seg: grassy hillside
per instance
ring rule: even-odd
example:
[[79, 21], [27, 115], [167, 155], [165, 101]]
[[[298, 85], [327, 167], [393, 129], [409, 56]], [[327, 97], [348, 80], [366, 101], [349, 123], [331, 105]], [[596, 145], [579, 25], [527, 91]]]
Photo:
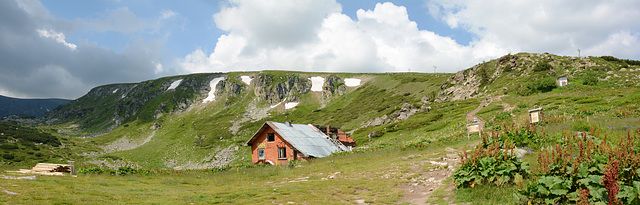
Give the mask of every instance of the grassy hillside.
[[8, 123], [0, 122], [0, 150], [1, 152], [0, 165], [10, 165], [23, 164], [24, 162], [39, 161], [58, 161], [62, 158], [59, 154], [60, 147], [64, 140], [46, 132], [34, 128], [21, 126]]
[[[529, 108], [543, 107], [546, 115], [555, 119], [573, 120], [573, 125], [558, 125], [553, 131], [559, 132], [576, 124], [575, 113], [605, 112], [612, 112], [630, 105], [635, 100], [633, 96], [638, 84], [638, 66], [632, 61], [606, 57], [577, 58], [544, 54], [518, 53], [480, 64], [454, 75], [449, 74], [401, 73], [390, 74], [312, 73], [279, 71], [245, 72], [222, 74], [200, 74], [168, 77], [139, 83], [107, 85], [95, 88], [88, 94], [47, 114], [48, 119], [63, 123], [47, 127], [67, 136], [83, 145], [73, 148], [79, 151], [68, 157], [93, 163], [131, 163], [144, 167], [167, 168], [203, 168], [248, 163], [249, 151], [242, 144], [266, 121], [291, 121], [295, 123], [339, 126], [344, 131], [350, 131], [361, 147], [389, 146], [436, 141], [446, 137], [463, 133], [467, 122], [466, 115], [477, 107], [484, 98], [506, 95], [501, 103], [492, 104], [480, 110], [477, 115], [488, 123], [487, 127], [496, 129], [503, 124], [523, 124]], [[480, 84], [475, 98], [459, 101], [432, 102], [443, 89], [462, 85], [453, 83], [460, 73], [467, 75], [475, 74]], [[322, 92], [279, 93], [291, 97], [274, 108], [277, 102], [265, 100], [265, 92], [273, 92], [277, 86], [292, 88], [310, 86], [310, 77], [320, 77], [338, 79], [330, 88], [326, 81]], [[420, 108], [425, 97], [429, 101], [425, 106], [431, 107], [431, 112], [418, 112], [407, 119], [373, 127], [361, 127], [364, 121], [397, 113], [405, 102]], [[210, 90], [209, 81], [218, 77], [225, 77], [224, 84], [215, 88], [216, 101], [201, 103]], [[569, 86], [557, 87], [555, 77], [567, 74]], [[361, 79], [362, 84], [355, 87], [346, 87], [343, 80], [347, 78]], [[283, 104], [293, 100], [300, 101], [296, 108], [285, 110]], [[251, 84], [242, 83], [241, 75], [254, 79]], [[176, 80], [183, 80], [176, 89], [167, 89]], [[367, 137], [374, 132], [382, 136], [375, 138]]]
[[[33, 181], [20, 181], [16, 187], [0, 187], [20, 194], [0, 199], [4, 203], [34, 201], [49, 203], [77, 203], [89, 201], [93, 203], [129, 199], [128, 194], [136, 193], [135, 203], [263, 203], [307, 203], [316, 204], [426, 202], [435, 203], [511, 204], [525, 202], [513, 197], [515, 193], [536, 182], [533, 177], [499, 186], [479, 184], [475, 187], [457, 187], [450, 176], [459, 166], [458, 155], [482, 142], [475, 133], [467, 139], [466, 126], [474, 116], [484, 122], [485, 135], [522, 130], [528, 123], [528, 109], [543, 108], [543, 122], [536, 125], [536, 133], [515, 143], [526, 143], [530, 152], [541, 153], [556, 146], [566, 146], [566, 140], [580, 132], [590, 132], [589, 139], [608, 140], [606, 144], [618, 145], [640, 126], [640, 67], [635, 61], [606, 57], [577, 58], [544, 54], [518, 53], [480, 64], [455, 74], [396, 73], [392, 74], [312, 73], [275, 71], [205, 74], [171, 77], [125, 86], [149, 89], [159, 87], [159, 97], [147, 99], [136, 112], [118, 123], [110, 120], [113, 112], [95, 112], [39, 129], [48, 132], [65, 133], [58, 137], [61, 146], [46, 145], [56, 157], [31, 159], [31, 163], [41, 160], [58, 161], [73, 159], [82, 167], [133, 167], [132, 175], [82, 174], [77, 178], [42, 177]], [[360, 148], [353, 153], [337, 154], [310, 162], [277, 167], [251, 167], [249, 147], [242, 146], [265, 121], [285, 121], [336, 126], [350, 132]], [[216, 90], [216, 101], [202, 103], [208, 90], [177, 87], [177, 91], [166, 91], [167, 86], [178, 79], [195, 79], [201, 87], [209, 87], [208, 81], [223, 75], [228, 83]], [[472, 98], [456, 101], [433, 102], [446, 94], [443, 90], [465, 86], [454, 81], [461, 77], [476, 77], [480, 85]], [[269, 97], [280, 100], [272, 102], [265, 100], [266, 93], [276, 87], [305, 89], [309, 85], [306, 80], [316, 76], [337, 79], [332, 86], [325, 86], [322, 91], [276, 93]], [[104, 98], [75, 100], [76, 111], [90, 107], [111, 109], [110, 101], [121, 106], [130, 106], [123, 97], [110, 97], [116, 88], [106, 86]], [[408, 118], [377, 126], [363, 127], [363, 122], [398, 113], [405, 103], [418, 107], [429, 106], [431, 111], [417, 112]], [[535, 154], [525, 154], [522, 160], [532, 167], [541, 166]], [[273, 98], [279, 94], [294, 98], [299, 104], [294, 108], [286, 110], [284, 105], [292, 99]], [[569, 86], [558, 87], [554, 80], [563, 74], [568, 77]], [[360, 86], [346, 87], [343, 83], [346, 78], [361, 79]], [[98, 135], [100, 129], [110, 125], [113, 131]], [[240, 76], [247, 76], [253, 79], [251, 84], [245, 84]], [[58, 197], [61, 189], [72, 190], [63, 197]], [[32, 149], [25, 145], [18, 145], [19, 150]], [[179, 105], [186, 101], [190, 102], [186, 108]], [[260, 78], [265, 84], [255, 85]], [[423, 193], [431, 198], [420, 198]]]

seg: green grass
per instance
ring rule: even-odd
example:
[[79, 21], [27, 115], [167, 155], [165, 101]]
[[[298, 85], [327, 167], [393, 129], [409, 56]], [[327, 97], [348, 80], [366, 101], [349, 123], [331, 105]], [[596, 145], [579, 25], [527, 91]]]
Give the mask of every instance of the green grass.
[[[16, 180], [0, 179], [0, 189], [11, 191], [19, 194], [0, 198], [0, 203], [36, 203], [41, 204], [64, 203], [110, 203], [114, 202], [176, 204], [195, 203], [250, 204], [269, 202], [286, 204], [288, 202], [317, 204], [337, 204], [352, 203], [359, 199], [377, 203], [394, 203], [402, 195], [402, 191], [395, 186], [406, 181], [407, 168], [413, 160], [401, 160], [400, 157], [428, 152], [413, 149], [405, 150], [382, 150], [329, 157], [315, 160], [310, 163], [301, 163], [302, 167], [290, 169], [285, 166], [275, 166], [232, 170], [217, 173], [195, 172], [179, 174], [140, 176], [135, 175], [121, 176], [81, 174], [77, 177], [60, 177], [38, 176], [36, 180]], [[329, 174], [335, 177], [328, 180]]]
[[[75, 116], [78, 120], [59, 125], [41, 127], [41, 130], [64, 133], [57, 135], [64, 146], [39, 150], [50, 154], [47, 162], [64, 163], [68, 160], [74, 160], [81, 165], [86, 161], [96, 159], [135, 164], [147, 168], [164, 168], [192, 163], [206, 163], [205, 159], [225, 148], [238, 146], [229, 165], [250, 164], [250, 148], [242, 146], [265, 121], [291, 121], [295, 123], [339, 126], [344, 131], [356, 130], [352, 135], [360, 147], [384, 148], [376, 151], [333, 156], [303, 164], [301, 168], [289, 169], [283, 166], [241, 169], [215, 173], [201, 171], [181, 174], [138, 176], [81, 175], [77, 178], [65, 177], [40, 177], [36, 180], [14, 180], [0, 179], [0, 189], [20, 193], [0, 198], [0, 203], [41, 203], [46, 204], [119, 202], [172, 204], [196, 203], [248, 204], [267, 203], [285, 204], [289, 202], [316, 204], [343, 204], [362, 199], [369, 203], [395, 203], [403, 193], [396, 187], [416, 174], [408, 169], [417, 160], [428, 159], [398, 160], [403, 156], [414, 154], [430, 156], [443, 152], [444, 147], [463, 147], [478, 140], [466, 140], [466, 114], [475, 109], [486, 96], [507, 95], [499, 102], [493, 102], [479, 111], [478, 115], [488, 122], [503, 111], [503, 102], [515, 108], [508, 117], [505, 113], [497, 123], [524, 125], [528, 118], [527, 110], [542, 106], [545, 118], [557, 117], [556, 121], [540, 124], [539, 130], [551, 135], [582, 130], [597, 126], [602, 135], [617, 136], [624, 135], [628, 130], [616, 129], [640, 124], [640, 117], [636, 113], [640, 95], [637, 88], [636, 72], [619, 72], [621, 63], [590, 57], [600, 66], [589, 68], [600, 78], [613, 75], [605, 73], [611, 71], [623, 77], [598, 82], [595, 86], [581, 84], [582, 71], [576, 68], [584, 64], [584, 60], [572, 60], [568, 57], [542, 54], [516, 53], [517, 65], [509, 71], [495, 59], [478, 66], [485, 78], [479, 92], [480, 97], [461, 101], [431, 103], [431, 112], [419, 112], [406, 120], [376, 127], [360, 128], [362, 122], [399, 111], [403, 102], [419, 106], [421, 98], [441, 91], [440, 87], [452, 74], [397, 73], [391, 74], [313, 73], [278, 71], [226, 73], [228, 79], [243, 86], [243, 92], [236, 96], [222, 95], [214, 102], [196, 106], [183, 112], [174, 109], [181, 99], [197, 100], [193, 91], [181, 89], [165, 92], [160, 87], [179, 78], [193, 78], [194, 82], [205, 82], [213, 75], [202, 74], [170, 77], [143, 82], [152, 91], [160, 94], [141, 108], [138, 114], [129, 117], [117, 128], [111, 120], [116, 109], [121, 116], [125, 114], [122, 108], [136, 106], [133, 100], [119, 99], [120, 95], [108, 95], [103, 102], [92, 104], [96, 99], [89, 97], [78, 101], [98, 110], [86, 116]], [[250, 104], [263, 108], [271, 105], [255, 97], [253, 86], [247, 86], [236, 80], [237, 75], [269, 75], [273, 80], [270, 85], [282, 82], [292, 75], [303, 80], [314, 76], [347, 78], [352, 77], [363, 79], [363, 85], [356, 87], [348, 87], [343, 95], [336, 95], [325, 98], [319, 93], [299, 94], [300, 104], [295, 109], [287, 110], [276, 108], [269, 111], [270, 116], [259, 120], [249, 120], [240, 124], [238, 133], [232, 133], [229, 128], [236, 120], [242, 119]], [[430, 202], [441, 203], [503, 204], [512, 202], [516, 186], [495, 187], [483, 185], [472, 189], [461, 189], [448, 192], [444, 186], [436, 190]], [[517, 91], [530, 80], [557, 76], [564, 74], [575, 76], [568, 79], [571, 85], [527, 96], [519, 96]], [[134, 149], [88, 156], [80, 153], [101, 153], [101, 147], [123, 138], [140, 144], [151, 134], [155, 135], [149, 142]], [[532, 71], [536, 64], [549, 57], [554, 58], [550, 63], [554, 70], [536, 72]], [[25, 168], [34, 165], [39, 159], [0, 168], [5, 169]], [[153, 117], [161, 103], [168, 105], [159, 119]], [[406, 149], [406, 145], [427, 144], [424, 150]], [[524, 160], [535, 166], [536, 155], [527, 155]], [[367, 135], [373, 131], [384, 133], [381, 137], [369, 139]], [[16, 145], [21, 152], [29, 154], [28, 146]], [[340, 171], [332, 181], [321, 179]], [[307, 182], [287, 182], [307, 177]], [[160, 128], [154, 132], [150, 127], [156, 123]], [[496, 72], [503, 72], [499, 78], [492, 78]], [[110, 92], [116, 84], [104, 87]], [[72, 124], [79, 124], [86, 129], [75, 128]], [[109, 133], [92, 136], [113, 128]], [[119, 101], [117, 106], [111, 105], [112, 101]]]

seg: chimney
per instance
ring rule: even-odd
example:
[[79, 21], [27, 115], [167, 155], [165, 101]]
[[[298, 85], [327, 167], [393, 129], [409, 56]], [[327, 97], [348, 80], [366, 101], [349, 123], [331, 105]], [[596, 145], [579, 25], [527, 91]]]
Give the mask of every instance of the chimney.
[[330, 126], [331, 125], [327, 125], [326, 129], [326, 133], [329, 135], [331, 133]]

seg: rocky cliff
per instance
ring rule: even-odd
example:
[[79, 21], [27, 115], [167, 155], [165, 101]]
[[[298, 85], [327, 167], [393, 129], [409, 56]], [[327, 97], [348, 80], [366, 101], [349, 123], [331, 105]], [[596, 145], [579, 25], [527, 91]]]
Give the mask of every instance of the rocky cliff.
[[255, 88], [254, 90], [256, 95], [261, 99], [266, 101], [271, 104], [275, 104], [281, 102], [286, 99], [288, 103], [289, 102], [294, 102], [300, 100], [300, 95], [304, 94], [309, 92], [311, 88], [311, 82], [307, 79], [303, 78], [296, 74], [276, 77], [272, 75], [264, 74], [258, 74], [256, 80]]

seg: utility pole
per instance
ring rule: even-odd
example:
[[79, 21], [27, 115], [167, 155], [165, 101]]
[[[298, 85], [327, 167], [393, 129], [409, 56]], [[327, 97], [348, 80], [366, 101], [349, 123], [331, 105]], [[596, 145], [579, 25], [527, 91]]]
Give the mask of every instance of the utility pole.
[[578, 56], [580, 59], [581, 54], [580, 56], [580, 51], [581, 51], [579, 47], [577, 50], [579, 54]]

